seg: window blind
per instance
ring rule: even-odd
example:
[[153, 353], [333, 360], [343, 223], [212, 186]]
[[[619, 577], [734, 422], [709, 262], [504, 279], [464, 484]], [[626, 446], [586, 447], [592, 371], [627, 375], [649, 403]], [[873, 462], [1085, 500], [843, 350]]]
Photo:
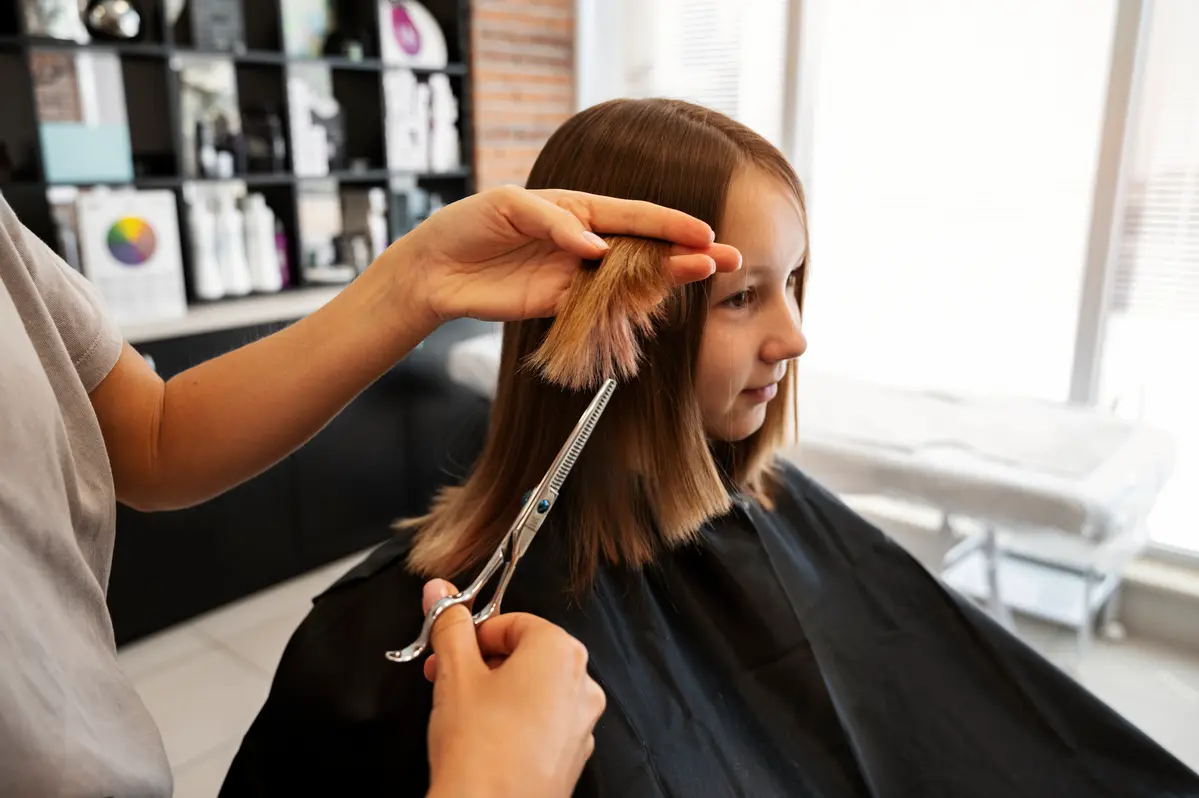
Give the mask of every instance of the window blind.
[[623, 17], [624, 57], [619, 95], [637, 97], [670, 97], [688, 100], [722, 112], [750, 126], [777, 145], [781, 139], [788, 0], [624, 0], [618, 6]]
[[1176, 0], [1155, 3], [1145, 62], [1144, 86], [1134, 143], [1134, 161], [1130, 170], [1121, 240], [1113, 287], [1112, 312], [1119, 315], [1157, 319], [1186, 318], [1199, 320], [1199, 3]]
[[681, 39], [679, 80], [675, 95], [722, 112], [734, 118], [738, 118], [742, 70], [741, 47], [741, 19], [734, 4], [721, 0], [683, 0], [679, 25]]

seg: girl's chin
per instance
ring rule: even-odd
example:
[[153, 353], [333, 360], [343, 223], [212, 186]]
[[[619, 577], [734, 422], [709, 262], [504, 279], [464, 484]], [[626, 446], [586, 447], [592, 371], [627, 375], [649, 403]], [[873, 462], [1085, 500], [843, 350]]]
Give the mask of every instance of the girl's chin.
[[766, 411], [766, 404], [762, 404], [743, 409], [733, 409], [719, 424], [711, 425], [706, 425], [708, 438], [712, 440], [729, 443], [734, 443], [748, 438], [760, 429], [765, 421]]

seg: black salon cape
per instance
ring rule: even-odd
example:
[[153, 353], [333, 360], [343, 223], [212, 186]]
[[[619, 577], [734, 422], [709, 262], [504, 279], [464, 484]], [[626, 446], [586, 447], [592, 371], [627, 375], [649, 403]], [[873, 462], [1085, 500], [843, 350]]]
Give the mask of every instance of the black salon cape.
[[[673, 552], [644, 573], [602, 567], [591, 594], [573, 604], [565, 597], [560, 535], [565, 519], [551, 517], [519, 567], [504, 610], [534, 612], [563, 626], [589, 648], [591, 673], [607, 693], [608, 707], [595, 732], [596, 748], [574, 795], [619, 798], [721, 796], [954, 798], [1199, 796], [1199, 777], [1073, 681], [942, 584], [880, 531], [789, 465], [773, 513], [746, 499], [703, 531], [702, 543]], [[409, 643], [419, 632], [422, 580], [405, 572], [406, 541], [388, 542], [317, 600], [285, 650], [268, 700], [242, 743], [220, 796], [424, 796], [427, 787], [426, 730], [432, 695], [419, 663], [391, 664], [382, 655]]]

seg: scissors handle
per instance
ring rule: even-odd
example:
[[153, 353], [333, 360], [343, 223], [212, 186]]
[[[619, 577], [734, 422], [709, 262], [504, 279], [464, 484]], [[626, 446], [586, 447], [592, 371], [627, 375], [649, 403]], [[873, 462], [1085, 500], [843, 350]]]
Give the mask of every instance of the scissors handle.
[[[507, 546], [499, 546], [485, 567], [471, 584], [465, 589], [456, 594], [444, 597], [436, 602], [427, 613], [418, 638], [404, 649], [397, 651], [387, 651], [384, 656], [390, 661], [400, 663], [409, 662], [421, 656], [429, 645], [433, 628], [439, 616], [451, 607], [470, 603], [494, 574], [505, 562], [504, 550]], [[498, 611], [499, 600], [503, 596], [498, 588], [496, 595], [483, 610], [473, 616], [476, 626]], [[513, 563], [509, 562], [509, 568], [505, 568], [505, 575], [510, 580]], [[505, 584], [507, 579], [500, 583]]]

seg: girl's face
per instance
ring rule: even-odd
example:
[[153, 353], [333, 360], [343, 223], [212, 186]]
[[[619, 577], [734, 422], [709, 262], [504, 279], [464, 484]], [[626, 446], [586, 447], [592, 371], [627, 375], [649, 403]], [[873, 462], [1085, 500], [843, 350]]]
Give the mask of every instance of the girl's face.
[[731, 184], [718, 240], [741, 250], [744, 266], [737, 272], [716, 274], [712, 279], [709, 308], [701, 343], [696, 386], [707, 437], [723, 441], [737, 441], [749, 437], [763, 425], [768, 404], [777, 395], [789, 361], [802, 355], [806, 348], [798, 302], [798, 285], [807, 248], [807, 238], [797, 200], [779, 180], [752, 167], [738, 175]]

